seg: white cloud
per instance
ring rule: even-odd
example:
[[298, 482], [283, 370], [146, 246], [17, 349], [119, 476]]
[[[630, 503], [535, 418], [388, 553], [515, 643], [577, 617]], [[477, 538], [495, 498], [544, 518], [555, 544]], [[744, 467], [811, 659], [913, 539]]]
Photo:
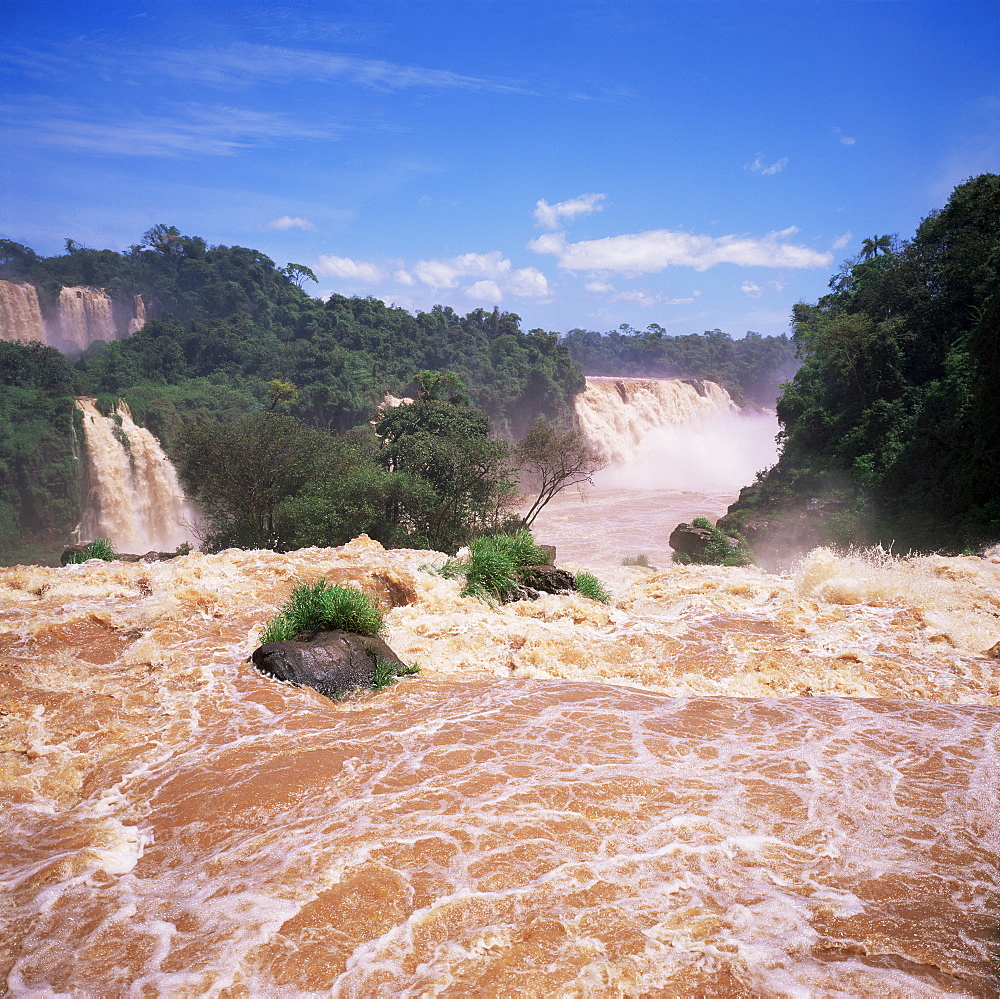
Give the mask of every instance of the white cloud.
[[848, 230], [834, 241], [831, 245], [832, 250], [838, 250], [842, 249], [849, 244], [852, 238], [852, 232]]
[[547, 279], [538, 269], [532, 267], [515, 269], [509, 259], [503, 257], [499, 251], [493, 251], [485, 254], [468, 253], [451, 258], [422, 260], [413, 265], [409, 270], [417, 280], [435, 290], [451, 289], [457, 287], [463, 278], [481, 278], [493, 283], [496, 288], [518, 297], [531, 298], [543, 298], [550, 294]]
[[413, 286], [416, 282], [414, 277], [407, 271], [403, 269], [399, 269], [393, 275], [396, 282], [405, 286]]
[[606, 294], [609, 301], [630, 303], [646, 307], [667, 305], [690, 304], [702, 293], [696, 291], [692, 292], [692, 296], [684, 298], [670, 298], [666, 296], [649, 292], [645, 289], [635, 289], [623, 291], [618, 291], [612, 284], [601, 281], [592, 281], [585, 284], [586, 290], [596, 294]]
[[764, 288], [749, 281], [744, 281], [739, 289], [749, 296], [755, 298], [760, 298], [763, 293]]
[[376, 265], [370, 263], [354, 261], [353, 259], [331, 255], [321, 255], [315, 270], [320, 274], [324, 276], [339, 278], [354, 284], [370, 284], [380, 282], [384, 277], [384, 272]]
[[614, 286], [606, 282], [598, 281], [592, 281], [585, 284], [585, 290], [595, 293], [605, 293], [614, 292], [615, 290]]
[[495, 304], [501, 301], [503, 296], [501, 290], [495, 282], [490, 280], [481, 280], [464, 289], [463, 295], [468, 298], [475, 301], [491, 304]]
[[771, 176], [781, 172], [786, 168], [789, 162], [788, 157], [784, 157], [768, 165], [765, 161], [762, 153], [758, 153], [751, 163], [744, 164], [744, 169], [764, 176]]
[[612, 272], [631, 275], [654, 273], [671, 266], [687, 266], [701, 272], [719, 264], [727, 263], [745, 267], [752, 266], [806, 268], [827, 268], [832, 260], [832, 255], [785, 241], [798, 230], [792, 227], [757, 238], [741, 235], [714, 237], [664, 230], [659, 230], [567, 243], [564, 233], [545, 234], [527, 244], [534, 252], [556, 255], [560, 268], [573, 271]]
[[576, 217], [589, 214], [603, 210], [603, 201], [607, 195], [596, 193], [589, 193], [552, 205], [543, 200], [537, 201], [534, 216], [538, 224], [544, 228], [551, 229], [557, 229], [562, 224], [562, 220], [572, 221]]
[[856, 139], [853, 137], [846, 136], [842, 136], [838, 139], [842, 145], [848, 146], [852, 146], [856, 144]]
[[306, 231], [316, 230], [315, 224], [308, 219], [297, 217], [284, 216], [273, 220], [265, 224], [265, 228], [280, 230], [298, 229]]

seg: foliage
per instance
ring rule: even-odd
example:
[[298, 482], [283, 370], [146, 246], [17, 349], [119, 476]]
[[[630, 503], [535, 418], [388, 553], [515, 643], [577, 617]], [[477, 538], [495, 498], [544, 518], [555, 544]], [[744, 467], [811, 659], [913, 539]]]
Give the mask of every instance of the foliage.
[[608, 605], [612, 599], [610, 592], [605, 588], [598, 578], [589, 572], [584, 571], [576, 574], [575, 581], [577, 590], [584, 596]]
[[100, 559], [106, 561], [114, 561], [118, 554], [114, 545], [109, 538], [103, 537], [92, 541], [80, 552], [74, 552], [66, 559], [66, 564], [81, 564], [91, 559]]
[[466, 561], [450, 560], [438, 571], [450, 578], [460, 575], [466, 577], [461, 595], [501, 600], [507, 600], [518, 585], [519, 570], [546, 562], [546, 554], [534, 541], [528, 529], [522, 528], [513, 533], [497, 533], [481, 537], [473, 541]]
[[73, 405], [75, 387], [72, 369], [56, 350], [35, 343], [25, 344], [0, 341], [0, 563], [53, 561], [80, 518], [80, 499], [74, 448], [77, 431]]
[[415, 675], [420, 672], [420, 667], [414, 662], [403, 667], [375, 656], [375, 674], [371, 686], [373, 690], [378, 691], [393, 685], [399, 676]]
[[593, 475], [607, 464], [607, 459], [589, 443], [580, 428], [568, 428], [560, 431], [548, 422], [538, 421], [514, 450], [514, 459], [524, 473], [528, 482], [539, 493], [524, 516], [524, 524], [530, 528], [539, 513], [555, 495], [572, 485], [593, 484]]
[[795, 356], [795, 344], [786, 336], [762, 336], [755, 332], [747, 332], [743, 338], [735, 339], [717, 329], [698, 334], [671, 336], [660, 325], [652, 324], [642, 333], [626, 325], [605, 333], [579, 329], [570, 330], [561, 341], [588, 375], [602, 375], [697, 378], [712, 380], [724, 386], [739, 404], [751, 403], [761, 406], [772, 406], [783, 382], [792, 376], [798, 365]]
[[777, 405], [783, 449], [778, 464], [743, 494], [731, 512], [758, 510], [781, 511], [795, 495], [847, 503], [829, 525], [830, 539], [840, 543], [881, 543], [912, 550], [976, 548], [1000, 539], [1000, 512], [995, 498], [1000, 475], [1000, 409], [994, 400], [1000, 372], [1000, 174], [983, 174], [958, 186], [944, 208], [930, 213], [910, 240], [900, 242], [884, 236], [865, 241], [861, 254], [846, 263], [830, 282], [831, 292], [814, 305], [798, 304], [793, 311], [794, 338], [802, 364]]
[[691, 555], [681, 552], [674, 552], [673, 561], [682, 564], [694, 563], [736, 567], [753, 564], [754, 556], [745, 538], [738, 532], [734, 530], [727, 533], [703, 517], [697, 517], [692, 520], [692, 526], [709, 532], [711, 536], [701, 555]]
[[287, 603], [266, 625], [261, 636], [261, 643], [292, 640], [303, 632], [314, 630], [339, 630], [362, 635], [376, 636], [382, 631], [384, 615], [379, 606], [364, 592], [320, 579], [314, 584], [303, 583], [295, 586]]
[[634, 556], [628, 556], [622, 559], [622, 566], [651, 567], [648, 556], [644, 554], [639, 554]]

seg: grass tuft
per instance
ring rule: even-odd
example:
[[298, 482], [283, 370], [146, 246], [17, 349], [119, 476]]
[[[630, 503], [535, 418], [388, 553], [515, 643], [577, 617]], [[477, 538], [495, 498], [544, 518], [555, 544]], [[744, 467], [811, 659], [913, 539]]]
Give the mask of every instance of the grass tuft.
[[352, 588], [329, 583], [322, 579], [313, 584], [302, 583], [294, 587], [287, 603], [266, 625], [261, 636], [261, 643], [290, 640], [302, 632], [315, 629], [340, 630], [362, 635], [375, 636], [381, 632], [385, 613], [366, 593]]
[[466, 583], [461, 595], [491, 598], [503, 600], [509, 596], [518, 584], [518, 571], [523, 568], [544, 563], [547, 556], [533, 540], [527, 529], [522, 529], [513, 534], [495, 534], [476, 539], [470, 546], [470, 555], [465, 567]]
[[67, 564], [81, 564], [90, 559], [96, 558], [108, 561], [114, 561], [118, 554], [112, 541], [108, 538], [104, 537], [96, 539], [89, 543], [83, 552], [72, 554], [67, 560]]
[[587, 597], [608, 605], [612, 598], [610, 593], [603, 585], [597, 577], [586, 571], [576, 574], [575, 581], [578, 592]]
[[628, 556], [622, 559], [622, 566], [650, 567], [650, 562], [648, 556], [645, 554], [640, 554], [633, 556]]

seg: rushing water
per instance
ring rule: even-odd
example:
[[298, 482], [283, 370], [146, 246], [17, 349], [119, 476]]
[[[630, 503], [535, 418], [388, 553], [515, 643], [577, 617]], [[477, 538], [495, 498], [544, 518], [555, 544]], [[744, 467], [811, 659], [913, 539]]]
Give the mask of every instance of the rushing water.
[[[996, 996], [999, 905], [1000, 661], [984, 653], [1000, 641], [1000, 548], [981, 557], [893, 559], [878, 551], [849, 557], [818, 549], [792, 575], [672, 564], [652, 535], [728, 502], [725, 482], [706, 492], [629, 481], [643, 467], [627, 454], [579, 512], [568, 497], [547, 509], [543, 541], [559, 534], [560, 560], [595, 565], [616, 597], [609, 607], [572, 594], [495, 606], [459, 596], [459, 583], [434, 573], [442, 553], [386, 550], [364, 537], [333, 551], [197, 553], [155, 563], [0, 568], [0, 979], [13, 996], [362, 997], [833, 997]], [[264, 625], [297, 582], [322, 578], [364, 588], [388, 606], [386, 640], [423, 671], [387, 690], [334, 701], [263, 677], [246, 661]], [[724, 398], [702, 415], [703, 442], [733, 415]], [[620, 554], [653, 553], [661, 571], [621, 567]], [[649, 427], [629, 447], [649, 448]]]
[[101, 414], [92, 399], [80, 398], [75, 404], [82, 413], [90, 488], [86, 499], [81, 530], [87, 540], [107, 536], [120, 551], [143, 553], [151, 549], [171, 551], [183, 543], [194, 542], [193, 526], [197, 516], [183, 493], [176, 471], [153, 434], [135, 423], [126, 404], [120, 400], [114, 415], [106, 417]]

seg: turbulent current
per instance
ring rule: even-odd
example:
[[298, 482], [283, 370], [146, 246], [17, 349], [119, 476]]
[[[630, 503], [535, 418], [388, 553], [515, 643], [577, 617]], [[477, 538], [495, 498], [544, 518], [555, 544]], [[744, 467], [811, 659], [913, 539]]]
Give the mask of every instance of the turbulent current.
[[[846, 556], [818, 548], [791, 574], [670, 564], [664, 536], [677, 521], [726, 503], [730, 484], [671, 486], [669, 475], [728, 468], [731, 434], [749, 433], [734, 460], [748, 461], [754, 435], [715, 389], [608, 381], [587, 401], [618, 457], [585, 504], [572, 495], [546, 511], [539, 540], [558, 538], [561, 563], [597, 569], [615, 597], [608, 607], [575, 594], [495, 606], [460, 596], [460, 583], [434, 573], [444, 554], [383, 548], [364, 536], [339, 549], [191, 554], [163, 562], [0, 568], [0, 980], [11, 997], [345, 997], [879, 997], [996, 996], [1000, 913], [1000, 663], [990, 651], [1000, 640], [1000, 548], [980, 556], [895, 559], [880, 551]], [[246, 659], [294, 584], [322, 578], [363, 588], [385, 604], [388, 644], [422, 671], [386, 690], [333, 700], [264, 677]], [[701, 449], [672, 424], [640, 416], [678, 396], [699, 409]], [[621, 555], [647, 549], [661, 569], [620, 566]], [[691, 509], [675, 520], [671, 501]]]

